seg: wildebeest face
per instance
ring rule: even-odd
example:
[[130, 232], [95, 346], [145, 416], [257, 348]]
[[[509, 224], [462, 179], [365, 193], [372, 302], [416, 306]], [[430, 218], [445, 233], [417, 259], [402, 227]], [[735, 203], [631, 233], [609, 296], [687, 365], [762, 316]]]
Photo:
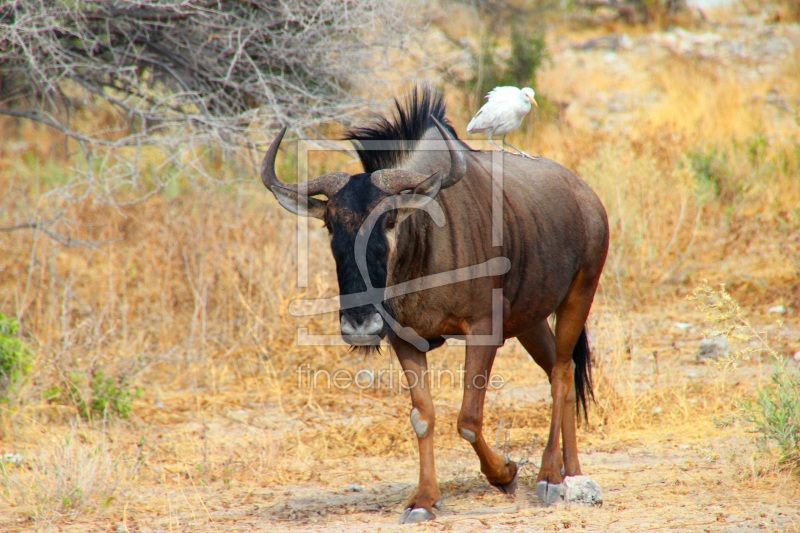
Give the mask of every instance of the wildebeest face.
[[386, 284], [388, 259], [390, 250], [387, 232], [392, 232], [397, 217], [394, 211], [380, 208], [381, 202], [391, 196], [371, 183], [369, 174], [360, 174], [352, 177], [342, 189], [328, 201], [323, 219], [329, 233], [331, 249], [336, 265], [340, 296], [340, 324], [342, 336], [346, 342], [354, 346], [377, 345], [387, 332], [386, 323], [382, 315], [385, 311], [383, 307], [383, 290]]
[[391, 320], [383, 300], [389, 265], [390, 247], [397, 225], [414, 210], [429, 206], [442, 189], [458, 183], [465, 173], [466, 162], [459, 144], [452, 138], [443, 125], [434, 118], [434, 122], [442, 137], [450, 154], [450, 169], [427, 176], [401, 169], [386, 169], [352, 176], [343, 172], [330, 172], [300, 185], [282, 182], [275, 173], [275, 159], [286, 128], [282, 130], [270, 146], [262, 163], [261, 175], [262, 181], [284, 208], [298, 215], [323, 219], [331, 237], [331, 249], [336, 263], [340, 294], [340, 326], [343, 339], [353, 346], [377, 346], [388, 331], [386, 320]]

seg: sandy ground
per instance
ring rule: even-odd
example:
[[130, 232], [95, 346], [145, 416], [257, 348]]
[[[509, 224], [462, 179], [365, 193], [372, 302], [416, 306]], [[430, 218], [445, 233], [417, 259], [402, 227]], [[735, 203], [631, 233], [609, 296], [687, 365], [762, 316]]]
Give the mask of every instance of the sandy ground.
[[[507, 531], [800, 531], [800, 485], [797, 478], [782, 472], [764, 471], [752, 437], [743, 424], [730, 423], [730, 409], [703, 408], [700, 404], [714, 404], [713, 389], [696, 386], [720, 374], [713, 366], [693, 362], [697, 335], [688, 335], [681, 343], [680, 355], [665, 357], [660, 366], [661, 382], [655, 384], [655, 369], [646, 359], [653, 340], [670, 336], [667, 331], [654, 327], [634, 348], [628, 372], [639, 388], [666, 391], [655, 399], [664, 412], [657, 415], [649, 402], [633, 409], [648, 421], [626, 427], [607, 427], [597, 421], [598, 409], [590, 411], [596, 422], [578, 431], [582, 470], [603, 488], [604, 503], [600, 508], [576, 504], [540, 505], [535, 493], [535, 477], [547, 432], [548, 388], [543, 375], [512, 341], [504, 347], [495, 372], [509, 374], [524, 368], [536, 371], [534, 376], [509, 381], [502, 390], [489, 395], [486, 410], [489, 440], [514, 460], [525, 462], [516, 496], [503, 495], [486, 483], [470, 446], [449, 434], [454, 432], [458, 398], [447, 390], [437, 395], [437, 472], [444, 505], [434, 521], [419, 525], [397, 525], [405, 501], [415, 488], [418, 469], [413, 436], [406, 426], [407, 404], [402, 392], [390, 397], [380, 408], [375, 398], [353, 399], [353, 410], [327, 410], [316, 417], [283, 415], [276, 405], [237, 404], [216, 411], [187, 409], [182, 415], [173, 411], [164, 423], [154, 423], [142, 408], [140, 428], [152, 443], [137, 479], [118, 494], [126, 502], [108, 511], [61, 513], [50, 528], [40, 515], [38, 522], [14, 509], [3, 531], [41, 530], [139, 532], [196, 531]], [[266, 442], [323, 427], [354, 427], [355, 439], [374, 430], [368, 425], [396, 419], [400, 428], [394, 453], [335, 453], [324, 459], [309, 457], [294, 467], [302, 475], [258, 481], [256, 462], [267, 461], [276, 470], [297, 458], [289, 448], [262, 459]], [[752, 361], [727, 374], [720, 388], [727, 394], [769, 373], [769, 365]], [[514, 412], [526, 413], [517, 426], [501, 437], [496, 419]], [[199, 465], [216, 462], [215, 472], [232, 470], [230, 477], [205, 474]], [[459, 357], [458, 346], [442, 350], [442, 358]], [[683, 391], [672, 406], [662, 403], [677, 391]], [[800, 327], [788, 326], [789, 338], [800, 332]], [[596, 343], [602, 356], [603, 338], [598, 333]], [[647, 323], [643, 316], [637, 312], [637, 323]], [[631, 398], [620, 401], [628, 408]], [[120, 442], [126, 433], [117, 431]], [[388, 354], [383, 363], [392, 364]]]
[[[529, 470], [523, 476], [522, 485], [515, 498], [502, 495], [489, 486], [474, 470], [475, 460], [450, 453], [439, 459], [443, 468], [442, 485], [445, 490], [444, 508], [433, 522], [417, 527], [429, 531], [549, 531], [570, 529], [589, 531], [796, 531], [800, 526], [800, 517], [796, 489], [787, 491], [776, 482], [752, 484], [732, 477], [729, 463], [718, 456], [714, 450], [734, 450], [743, 443], [734, 437], [700, 439], [688, 444], [675, 433], [635, 441], [616, 451], [591, 450], [583, 455], [584, 468], [604, 489], [605, 504], [600, 508], [572, 505], [541, 506], [531, 489], [534, 478]], [[282, 530], [301, 531], [312, 529], [331, 531], [404, 531], [414, 527], [395, 525], [405, 496], [413, 488], [413, 478], [405, 482], [372, 484], [359, 493], [304, 487], [276, 493], [267, 492], [263, 495], [269, 502], [236, 511], [208, 509], [216, 521], [228, 521], [232, 529], [262, 528], [269, 523]]]
[[[77, 516], [75, 521], [63, 520], [53, 531], [345, 531], [545, 531], [568, 530], [597, 531], [800, 531], [800, 494], [797, 481], [784, 475], [753, 476], [747, 470], [753, 447], [751, 439], [738, 430], [716, 428], [704, 420], [698, 425], [605, 435], [581, 433], [583, 469], [602, 487], [605, 501], [602, 507], [560, 504], [548, 507], [539, 504], [534, 491], [535, 465], [528, 464], [522, 472], [520, 487], [515, 497], [503, 495], [487, 484], [479, 472], [477, 462], [466, 444], [455, 449], [437, 450], [437, 465], [444, 506], [434, 521], [420, 525], [397, 525], [399, 515], [416, 482], [416, 460], [412, 457], [401, 459], [366, 458], [357, 462], [362, 472], [355, 471], [356, 461], [331, 461], [317, 465], [320, 480], [281, 486], [228, 486], [221, 482], [207, 483], [183, 475], [171, 477], [163, 486], [141, 487], [141, 494], [132, 494], [124, 513], [86, 522]], [[28, 530], [32, 524], [20, 518], [6, 530]], [[237, 432], [236, 423], [230, 423], [218, 431]], [[527, 452], [511, 448], [512, 458]], [[532, 461], [538, 461], [539, 447]]]

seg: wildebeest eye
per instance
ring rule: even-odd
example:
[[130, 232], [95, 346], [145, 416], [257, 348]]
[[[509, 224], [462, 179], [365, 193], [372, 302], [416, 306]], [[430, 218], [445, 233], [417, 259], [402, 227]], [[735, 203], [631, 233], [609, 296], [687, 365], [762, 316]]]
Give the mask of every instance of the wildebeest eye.
[[392, 216], [388, 216], [390, 217], [387, 217], [385, 225], [386, 229], [390, 230], [395, 228], [396, 222], [396, 218]]

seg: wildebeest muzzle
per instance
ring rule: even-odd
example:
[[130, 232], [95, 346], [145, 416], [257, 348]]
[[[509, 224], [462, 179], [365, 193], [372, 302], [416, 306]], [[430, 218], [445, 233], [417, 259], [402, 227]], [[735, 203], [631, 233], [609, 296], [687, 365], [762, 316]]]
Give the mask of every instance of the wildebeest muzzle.
[[360, 313], [346, 312], [340, 313], [340, 325], [342, 337], [348, 344], [355, 346], [378, 345], [383, 337], [386, 335], [386, 324], [380, 313], [370, 306], [370, 310], [360, 310]]

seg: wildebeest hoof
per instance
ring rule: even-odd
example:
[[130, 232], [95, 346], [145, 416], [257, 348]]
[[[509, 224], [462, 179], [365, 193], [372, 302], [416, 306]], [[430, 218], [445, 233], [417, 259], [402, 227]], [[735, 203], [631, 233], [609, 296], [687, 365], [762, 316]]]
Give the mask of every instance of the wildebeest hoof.
[[435, 515], [431, 512], [424, 508], [406, 508], [401, 516], [399, 522], [400, 524], [419, 523], [435, 519]]
[[518, 486], [519, 476], [519, 472], [518, 470], [513, 479], [509, 482], [505, 484], [491, 484], [503, 493], [509, 495], [514, 495], [516, 491]]
[[536, 487], [537, 495], [542, 502], [546, 505], [550, 505], [563, 500], [564, 488], [564, 484], [552, 484], [545, 481], [538, 481]]

